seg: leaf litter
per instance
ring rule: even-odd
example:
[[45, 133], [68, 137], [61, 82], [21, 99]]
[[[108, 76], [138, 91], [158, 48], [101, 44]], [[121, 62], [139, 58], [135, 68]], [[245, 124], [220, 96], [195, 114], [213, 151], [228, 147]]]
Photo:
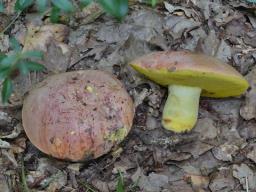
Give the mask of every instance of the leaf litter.
[[[1, 107], [0, 120], [0, 189], [6, 191], [16, 191], [20, 186], [16, 179], [20, 177], [20, 165], [24, 160], [25, 178], [29, 188], [36, 191], [116, 191], [119, 170], [123, 173], [124, 184], [128, 191], [158, 192], [183, 191], [256, 191], [255, 179], [256, 175], [256, 149], [255, 145], [256, 131], [255, 63], [256, 59], [256, 23], [253, 5], [243, 0], [230, 1], [180, 0], [162, 2], [154, 9], [137, 2], [132, 5], [128, 15], [122, 22], [118, 22], [102, 12], [101, 8], [93, 5], [84, 9], [71, 18], [70, 23], [62, 24], [50, 24], [38, 17], [27, 20], [18, 20], [11, 31], [17, 38], [23, 46], [23, 50], [39, 49], [45, 53], [44, 60], [40, 61], [47, 67], [46, 71], [15, 79], [16, 85], [13, 104], [6, 107]], [[91, 162], [69, 163], [53, 159], [39, 152], [27, 139], [21, 125], [20, 109], [21, 103], [15, 103], [18, 97], [21, 102], [25, 94], [34, 85], [50, 74], [81, 69], [99, 69], [109, 71], [116, 75], [125, 85], [136, 104], [136, 115], [133, 128], [130, 134], [120, 146], [120, 151], [116, 157], [110, 154]], [[133, 71], [127, 64], [131, 60], [139, 56], [153, 51], [164, 50], [180, 50], [186, 49], [212, 55], [232, 65], [248, 79], [250, 86], [245, 95], [236, 98], [220, 99], [201, 98], [198, 123], [192, 132], [184, 134], [176, 134], [168, 132], [161, 127], [161, 114], [167, 91]], [[5, 52], [9, 51], [8, 35], [0, 36], [0, 51]], [[0, 29], [4, 28], [9, 20], [11, 12], [7, 10], [0, 23]]]

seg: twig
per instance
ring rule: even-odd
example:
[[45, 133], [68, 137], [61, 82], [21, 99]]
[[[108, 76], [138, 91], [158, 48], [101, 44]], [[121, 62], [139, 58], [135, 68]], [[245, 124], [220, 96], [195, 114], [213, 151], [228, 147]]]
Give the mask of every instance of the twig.
[[14, 18], [3, 30], [3, 32], [2, 30], [0, 34], [4, 34], [14, 23], [20, 16], [22, 12], [21, 10], [19, 13], [18, 11], [18, 13]]
[[30, 188], [29, 190], [26, 180], [25, 169], [24, 165], [24, 161], [22, 158], [21, 167], [21, 178], [24, 191], [25, 192], [30, 192]]
[[93, 189], [90, 185], [84, 182], [80, 181], [79, 180], [79, 184], [80, 184], [89, 192], [97, 192], [98, 190]]
[[249, 192], [249, 188], [248, 177], [246, 175], [245, 179], [246, 183], [246, 192]]
[[9, 162], [10, 160], [15, 168], [18, 167], [18, 164], [15, 158], [13, 153], [9, 151], [10, 152], [6, 151], [8, 150], [2, 149], [2, 151], [1, 151], [3, 155], [9, 159]]
[[81, 61], [87, 57], [88, 57], [87, 53], [91, 50], [90, 49], [86, 49], [88, 50], [85, 50], [84, 55], [76, 61], [69, 66], [67, 70], [68, 71], [72, 69], [74, 66], [75, 68], [75, 65], [79, 63]]

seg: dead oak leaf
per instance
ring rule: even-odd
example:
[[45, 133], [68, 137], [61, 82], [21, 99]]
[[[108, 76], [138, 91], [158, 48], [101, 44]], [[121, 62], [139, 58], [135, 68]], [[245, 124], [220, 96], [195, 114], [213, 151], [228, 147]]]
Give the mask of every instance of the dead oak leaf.
[[209, 184], [209, 178], [207, 176], [195, 175], [186, 175], [185, 177], [185, 181], [186, 179], [190, 184], [191, 182], [192, 188], [196, 191], [203, 191], [205, 188], [206, 190]]
[[46, 46], [52, 38], [56, 40], [58, 42], [62, 42], [66, 40], [68, 33], [69, 35], [69, 30], [67, 26], [60, 24], [52, 24], [40, 26], [36, 26], [32, 24], [31, 23], [28, 27], [27, 34], [25, 38], [25, 40], [23, 50], [24, 51], [30, 50], [37, 49], [44, 51], [47, 51]]
[[245, 103], [240, 110], [240, 113], [242, 117], [246, 120], [250, 120], [254, 118], [256, 118], [256, 68], [254, 67], [245, 78], [249, 81], [250, 87], [250, 89], [246, 92], [245, 97], [246, 95]]
[[67, 26], [60, 24], [52, 24], [40, 26], [36, 26], [32, 24], [31, 23], [28, 27], [27, 35], [26, 35], [24, 43], [23, 51], [26, 51], [35, 50], [44, 52], [44, 58], [43, 63], [49, 71], [56, 72], [61, 72], [65, 71], [68, 67], [71, 55], [71, 50], [70, 48], [65, 42], [69, 33], [69, 30]]

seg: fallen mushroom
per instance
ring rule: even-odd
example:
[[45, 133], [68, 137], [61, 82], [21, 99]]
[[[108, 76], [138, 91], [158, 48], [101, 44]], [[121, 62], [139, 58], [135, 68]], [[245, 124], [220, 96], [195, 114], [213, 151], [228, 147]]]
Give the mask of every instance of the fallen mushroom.
[[162, 121], [163, 127], [174, 132], [183, 132], [191, 130], [195, 126], [198, 116], [198, 111], [200, 95], [208, 97], [220, 98], [241, 95], [248, 87], [248, 82], [233, 68], [229, 65], [223, 63], [219, 60], [213, 57], [207, 56], [203, 54], [199, 54], [186, 51], [160, 51], [158, 52], [154, 52], [136, 59], [131, 62], [131, 66], [137, 71], [143, 74], [148, 78], [163, 86], [168, 86], [169, 94], [163, 110]]
[[82, 71], [68, 72], [51, 76], [47, 78], [30, 91], [24, 101], [22, 112], [23, 127], [29, 139], [39, 150], [56, 158], [74, 161], [93, 159], [99, 157], [108, 152], [122, 141], [126, 137], [130, 130], [132, 125], [134, 114], [134, 105], [132, 100], [120, 81], [110, 74], [106, 72], [95, 70], [86, 70]]

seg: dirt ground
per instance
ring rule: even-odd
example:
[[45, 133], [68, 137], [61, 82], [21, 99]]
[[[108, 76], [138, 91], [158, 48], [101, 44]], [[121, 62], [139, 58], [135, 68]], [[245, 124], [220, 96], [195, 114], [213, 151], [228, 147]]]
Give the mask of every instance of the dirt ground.
[[[44, 63], [48, 70], [40, 73], [32, 73], [28, 76], [19, 77], [15, 79], [15, 92], [7, 106], [1, 106], [0, 117], [0, 192], [29, 191], [23, 186], [26, 182], [30, 191], [93, 192], [108, 192], [117, 191], [117, 182], [123, 177], [126, 192], [193, 192], [216, 192], [220, 191], [229, 192], [256, 191], [256, 45], [256, 5], [245, 0], [173, 0], [162, 2], [155, 8], [136, 1], [131, 2], [129, 13], [121, 23], [106, 14], [96, 5], [92, 5], [71, 17], [69, 21], [63, 21], [64, 25], [50, 25], [46, 16], [41, 16], [32, 11], [19, 17], [11, 28], [9, 34], [14, 35], [27, 50], [37, 48], [45, 52]], [[31, 144], [23, 131], [21, 115], [22, 103], [25, 94], [36, 83], [40, 81], [50, 74], [80, 69], [97, 69], [109, 71], [115, 75], [125, 84], [126, 88], [136, 104], [136, 114], [133, 127], [128, 136], [119, 147], [103, 157], [87, 162], [74, 163], [56, 160], [42, 153]], [[163, 129], [160, 122], [161, 114], [166, 97], [167, 90], [139, 75], [127, 65], [132, 59], [150, 52], [159, 50], [189, 50], [212, 55], [235, 67], [250, 82], [250, 87], [246, 93], [240, 97], [223, 99], [201, 98], [198, 123], [191, 132], [183, 134], [176, 134]], [[8, 9], [5, 14], [1, 14], [0, 30], [9, 23], [13, 13]], [[8, 52], [9, 46], [8, 41], [9, 35], [0, 35], [0, 51]], [[61, 46], [65, 47], [64, 52]]]

